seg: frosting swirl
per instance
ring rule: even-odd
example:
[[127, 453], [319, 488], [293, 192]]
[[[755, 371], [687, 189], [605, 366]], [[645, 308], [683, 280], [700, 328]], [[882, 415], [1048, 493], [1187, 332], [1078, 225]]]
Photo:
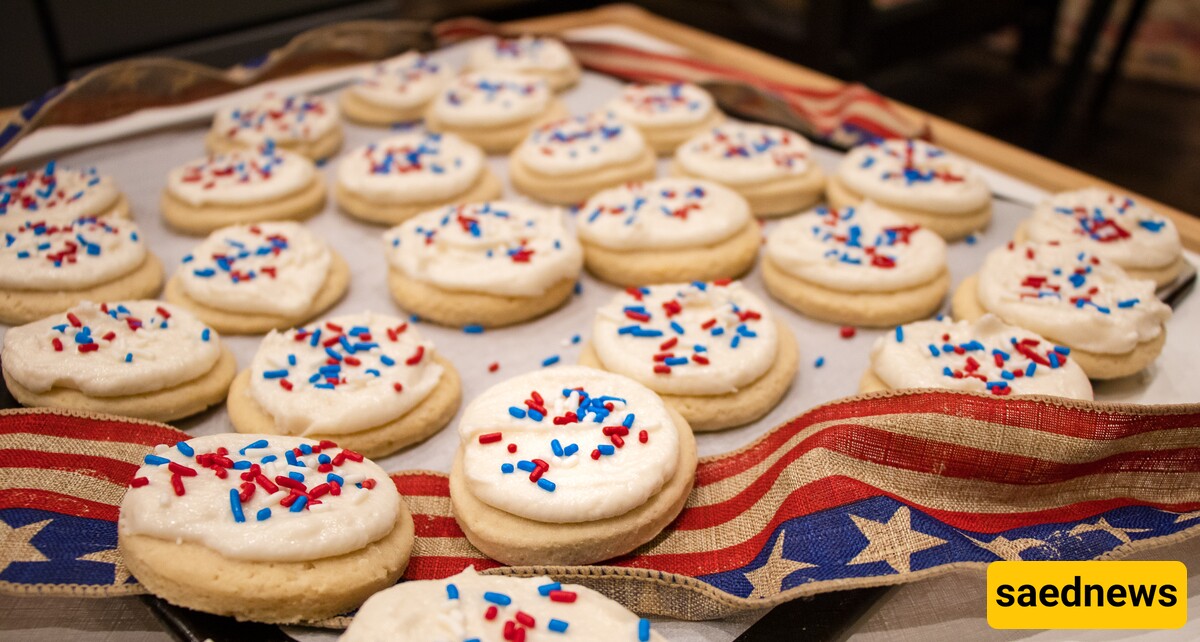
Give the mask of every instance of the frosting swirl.
[[675, 474], [679, 452], [678, 430], [660, 398], [648, 388], [623, 376], [579, 366], [563, 366], [529, 373], [496, 385], [484, 392], [466, 408], [459, 424], [463, 453], [463, 467], [470, 492], [481, 501], [514, 515], [549, 523], [578, 523], [622, 515], [645, 503]]
[[1163, 331], [1163, 324], [1171, 315], [1171, 309], [1156, 298], [1154, 281], [1132, 279], [1117, 265], [1102, 261], [1078, 244], [1010, 244], [990, 252], [979, 273], [977, 295], [982, 307], [1005, 321], [1031, 330], [1047, 338], [1075, 348], [1103, 354], [1122, 354], [1134, 349], [1138, 343], [1155, 338]]
[[539, 77], [510, 72], [490, 71], [464, 74], [444, 88], [431, 105], [431, 113], [437, 119], [452, 126], [471, 127], [494, 127], [529, 120], [547, 111], [552, 95], [547, 83]]
[[768, 234], [766, 251], [769, 258], [782, 270], [800, 279], [836, 290], [851, 292], [883, 292], [900, 290], [928, 283], [947, 269], [946, 244], [937, 234], [906, 222], [895, 214], [868, 201], [859, 206], [837, 209], [821, 207], [783, 221]]
[[201, 545], [231, 559], [259, 562], [294, 562], [316, 560], [355, 552], [391, 533], [400, 514], [400, 496], [390, 478], [377, 464], [352, 451], [339, 448], [331, 442], [272, 435], [219, 434], [188, 439], [170, 447], [160, 444], [137, 471], [121, 503], [119, 533]]
[[1127, 196], [1096, 188], [1087, 188], [1054, 195], [1037, 206], [1026, 227], [1029, 240], [1037, 242], [1081, 240], [1088, 250], [1104, 260], [1111, 261], [1125, 268], [1153, 269], [1163, 267], [1177, 261], [1183, 251], [1178, 231], [1172, 221], [1149, 207]]
[[261, 145], [197, 159], [169, 171], [167, 179], [167, 192], [176, 198], [193, 206], [216, 205], [244, 205], [277, 200], [298, 192], [311, 183], [315, 176], [315, 168], [311, 161], [297, 154], [278, 149], [272, 141]]
[[221, 355], [218, 335], [185, 310], [157, 301], [143, 300], [112, 304], [84, 302], [63, 313], [8, 330], [4, 337], [3, 360], [5, 369], [18, 383], [34, 392], [44, 392], [56, 387], [74, 389], [92, 397], [125, 396], [165, 389], [197, 378], [211, 370]]
[[112, 281], [133, 271], [146, 259], [147, 251], [139, 236], [137, 227], [133, 222], [109, 219], [81, 218], [64, 225], [38, 223], [3, 232], [3, 242], [0, 246], [0, 288], [22, 290], [77, 290]]
[[566, 228], [561, 210], [532, 204], [499, 201], [446, 207], [421, 214], [384, 233], [389, 264], [410, 278], [430, 283], [440, 288], [458, 291], [481, 292], [505, 296], [538, 296], [562, 280], [576, 277], [582, 266], [582, 249], [577, 238]]
[[264, 338], [250, 366], [250, 394], [263, 410], [273, 418], [277, 428], [289, 434], [346, 434], [374, 428], [399, 418], [422, 402], [439, 382], [444, 368], [434, 360], [434, 347], [414, 327], [393, 317], [367, 313], [336, 317], [321, 323], [281, 332], [273, 331]]
[[714, 103], [710, 94], [695, 84], [687, 83], [672, 83], [668, 84], [627, 84], [620, 94], [605, 106], [617, 116], [627, 122], [638, 126], [665, 127], [693, 125], [702, 122], [714, 112]]
[[479, 70], [501, 70], [522, 72], [543, 71], [557, 71], [569, 69], [574, 65], [574, 59], [570, 52], [561, 41], [551, 38], [532, 36], [522, 36], [518, 38], [491, 38], [486, 42], [472, 48], [468, 55], [468, 68]]
[[287, 221], [231, 226], [215, 231], [185, 257], [179, 275], [181, 285], [189, 297], [204, 305], [224, 310], [291, 317], [305, 314], [325, 284], [332, 260], [332, 252], [324, 241], [299, 223]]
[[598, 311], [593, 329], [593, 343], [597, 356], [606, 369], [629, 377], [662, 394], [693, 395], [716, 395], [734, 392], [760, 378], [775, 362], [778, 343], [777, 329], [773, 316], [763, 301], [739, 283], [725, 280], [711, 283], [673, 284], [627, 289]]
[[484, 156], [481, 150], [452, 134], [437, 134], [410, 129], [351, 152], [340, 163], [337, 170], [337, 179], [342, 187], [362, 197], [396, 203], [420, 203], [448, 199], [469, 189], [484, 171]]
[[457, 575], [441, 580], [407, 581], [374, 595], [360, 609], [339, 642], [389, 642], [400, 637], [417, 640], [470, 640], [494, 642], [511, 639], [546, 640], [561, 637], [577, 642], [633, 642], [662, 639], [651, 631], [649, 620], [639, 618], [616, 602], [588, 588], [555, 582], [547, 577], [524, 578], [480, 575], [469, 567]]
[[892, 389], [913, 388], [941, 388], [989, 393], [999, 396], [1015, 394], [1040, 394], [1088, 400], [1093, 398], [1091, 385], [1085, 373], [1069, 356], [1069, 348], [1055, 345], [1036, 334], [1004, 323], [994, 315], [986, 314], [974, 323], [944, 319], [921, 321], [901, 326], [877, 339], [871, 350], [871, 370]]
[[766, 125], [729, 120], [693, 137], [676, 150], [676, 162], [690, 174], [734, 185], [752, 184], [805, 174], [811, 167], [811, 145], [803, 136], [790, 130]]
[[214, 133], [227, 139], [247, 146], [258, 145], [269, 140], [282, 144], [314, 141], [329, 133], [339, 124], [339, 114], [336, 105], [319, 96], [308, 96], [296, 95], [280, 96], [268, 95], [255, 104], [229, 108], [216, 113], [212, 127]]
[[103, 214], [115, 204], [121, 195], [111, 177], [99, 175], [94, 168], [74, 169], [60, 167], [52, 160], [41, 167], [25, 171], [11, 169], [0, 176], [0, 231], [12, 230], [28, 224], [40, 222], [63, 225], [79, 218]]
[[534, 129], [514, 152], [514, 157], [531, 169], [542, 174], [556, 176], [576, 174], [634, 161], [647, 150], [645, 141], [637, 129], [624, 123], [608, 112], [597, 112], [544, 124]]
[[665, 178], [646, 182], [632, 183], [602, 191], [592, 197], [581, 209], [578, 228], [579, 236], [588, 243], [615, 249], [651, 249], [696, 247], [714, 244], [734, 236], [752, 221], [748, 204], [739, 194], [724, 186], [710, 181], [684, 178]]
[[346, 90], [370, 103], [398, 109], [413, 109], [427, 104], [454, 78], [453, 69], [419, 52], [409, 51], [395, 58], [374, 65], [369, 72]]
[[877, 143], [869, 143], [855, 147], [843, 158], [838, 171], [838, 178], [865, 198], [877, 200], [884, 204], [948, 214], [966, 213], [984, 206], [991, 200], [990, 189], [971, 163], [924, 141], [911, 139], [891, 139]]

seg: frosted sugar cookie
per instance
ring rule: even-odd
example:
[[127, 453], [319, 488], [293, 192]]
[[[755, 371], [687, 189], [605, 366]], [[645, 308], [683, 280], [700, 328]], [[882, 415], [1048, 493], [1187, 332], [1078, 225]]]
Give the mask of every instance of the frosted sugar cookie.
[[453, 326], [477, 325], [499, 327], [535, 318], [559, 307], [571, 297], [583, 263], [582, 249], [576, 237], [566, 228], [561, 210], [531, 204], [510, 202], [489, 202], [454, 206], [428, 211], [385, 233], [385, 244], [389, 266], [388, 283], [393, 297], [402, 308], [430, 321]]
[[1041, 245], [1011, 243], [990, 252], [979, 272], [963, 281], [953, 297], [952, 310], [956, 319], [974, 320], [989, 312], [1008, 323], [1028, 329], [1066, 348], [1069, 354], [1092, 379], [1111, 379], [1133, 374], [1147, 367], [1161, 353], [1166, 337], [1165, 323], [1171, 316], [1171, 309], [1155, 297], [1154, 281], [1132, 279], [1117, 265], [1099, 259], [1080, 243], [1051, 243]]
[[628, 182], [652, 179], [656, 171], [654, 152], [646, 144], [638, 130], [621, 121], [608, 112], [599, 112], [544, 124], [534, 129], [512, 153], [509, 160], [510, 181], [517, 190], [541, 201], [554, 204], [569, 205], [581, 203], [599, 190]]
[[582, 586], [558, 583], [547, 577], [524, 578], [480, 575], [469, 567], [463, 572], [443, 580], [408, 581], [381, 592], [370, 598], [358, 612], [339, 642], [386, 642], [403, 637], [422, 640], [472, 639], [477, 640], [523, 639], [530, 640], [562, 638], [582, 642], [660, 642], [664, 639], [651, 629], [649, 620], [638, 617], [613, 600]]
[[593, 196], [580, 210], [577, 227], [589, 271], [605, 281], [626, 286], [739, 277], [753, 266], [761, 241], [760, 227], [751, 215], [749, 206], [739, 194], [719, 184], [699, 179], [665, 178], [608, 189]]
[[237, 369], [233, 355], [221, 343], [218, 334], [181, 308], [157, 301], [140, 300], [121, 303], [81, 303], [63, 312], [6, 331], [0, 356], [5, 383], [15, 399], [26, 407], [54, 407], [162, 421], [169, 421], [193, 415], [223, 400]]
[[427, 106], [442, 89], [455, 78], [452, 68], [416, 51], [410, 51], [395, 58], [378, 63], [341, 94], [339, 99], [341, 110], [349, 119], [366, 125], [387, 126], [421, 119]]
[[0, 245], [0, 323], [12, 325], [27, 323], [68, 309], [86, 300], [150, 298], [158, 293], [164, 277], [161, 261], [147, 250], [134, 223], [114, 217], [99, 219], [87, 217], [60, 224], [39, 222], [2, 232], [3, 241]]
[[458, 425], [461, 441], [450, 478], [450, 492], [454, 516], [470, 542], [490, 557], [510, 565], [571, 565], [595, 563], [626, 553], [656, 537], [679, 513], [693, 484], [696, 462], [695, 442], [687, 422], [646, 387], [626, 377], [577, 365], [535, 371], [493, 386], [468, 405]]
[[618, 96], [607, 103], [606, 108], [614, 113], [617, 117], [638, 128], [649, 145], [658, 155], [669, 156], [683, 143], [692, 137], [716, 125], [726, 117], [716, 107], [710, 94], [698, 86], [690, 83], [671, 83], [667, 84], [628, 84]]
[[337, 106], [320, 96], [289, 95], [285, 96], [267, 95], [257, 103], [229, 108], [217, 112], [210, 130], [205, 140], [208, 151], [213, 154], [226, 153], [237, 149], [257, 147], [271, 140], [280, 147], [307, 157], [312, 160], [321, 160], [334, 155], [343, 143], [343, 134]]
[[568, 115], [565, 106], [554, 96], [544, 80], [536, 76], [502, 71], [484, 71], [464, 74], [452, 82], [432, 101], [425, 116], [426, 127], [435, 132], [451, 132], [491, 153], [508, 152], [525, 138], [534, 127], [543, 122], [561, 119]]
[[406, 568], [414, 541], [413, 519], [390, 477], [376, 464], [355, 451], [343, 449], [330, 442], [272, 435], [216, 434], [156, 447], [134, 474], [120, 506], [117, 543], [126, 566], [150, 592], [175, 605], [243, 620], [283, 623], [320, 620], [353, 610], [376, 592], [394, 585]]
[[482, 150], [452, 134], [440, 134], [411, 130], [393, 135], [347, 154], [338, 165], [335, 197], [340, 207], [352, 216], [372, 223], [397, 224], [421, 212], [447, 204], [478, 201], [498, 198], [502, 192], [500, 181], [486, 166]]
[[1148, 206], [1127, 196], [1095, 187], [1056, 194], [1039, 204], [1032, 216], [1021, 224], [1016, 233], [1016, 242], [1082, 241], [1089, 251], [1102, 259], [1122, 267], [1132, 278], [1153, 280], [1160, 286], [1173, 281], [1184, 266], [1181, 241], [1174, 223]]
[[205, 234], [230, 225], [286, 219], [303, 220], [319, 212], [324, 206], [326, 195], [324, 183], [311, 161], [302, 156], [278, 149], [272, 142], [259, 146], [195, 160], [169, 171], [167, 185], [160, 199], [160, 208], [165, 220], [175, 229], [188, 234]]
[[165, 299], [189, 310], [204, 322], [226, 334], [253, 334], [287, 328], [315, 317], [334, 305], [347, 291], [350, 272], [345, 260], [322, 239], [298, 223], [286, 221], [227, 227], [216, 231], [184, 258], [181, 267], [166, 285]]
[[471, 49], [468, 56], [467, 69], [476, 70], [520, 72], [539, 76], [545, 79], [553, 91], [561, 91], [575, 84], [581, 76], [580, 66], [571, 53], [561, 41], [552, 38], [537, 36], [524, 36], [517, 38], [490, 38]]
[[678, 147], [671, 165], [671, 175], [704, 178], [720, 182], [736, 190], [745, 197], [755, 215], [769, 217], [792, 213], [815, 204], [821, 197], [825, 184], [825, 174], [813, 161], [811, 145], [801, 134], [778, 127], [730, 120], [695, 135]]
[[782, 222], [769, 232], [763, 271], [764, 282], [772, 295], [805, 315], [828, 322], [859, 326], [889, 326], [930, 316], [939, 308], [950, 284], [945, 243], [938, 235], [906, 221], [887, 210], [868, 202], [859, 206], [840, 209], [820, 208]]
[[383, 456], [429, 437], [445, 426], [457, 411], [461, 397], [461, 384], [453, 364], [435, 353], [433, 344], [422, 338], [418, 330], [397, 318], [367, 313], [335, 317], [321, 323], [266, 335], [249, 368], [238, 375], [231, 388], [227, 406], [231, 422], [239, 432], [296, 435], [335, 442], [371, 457]]
[[992, 314], [986, 314], [975, 321], [927, 320], [896, 327], [894, 331], [878, 338], [872, 348], [869, 367], [860, 381], [860, 392], [913, 388], [940, 388], [988, 393], [999, 396], [1020, 395], [1045, 395], [1089, 400], [1093, 398], [1091, 383], [1078, 363], [1068, 357], [1070, 351], [1026, 330], [1006, 324]]
[[130, 218], [130, 210], [127, 198], [120, 192], [112, 178], [98, 173], [96, 169], [72, 169], [59, 166], [56, 161], [51, 160], [43, 166], [29, 170], [10, 169], [0, 175], [0, 232], [9, 231], [40, 222], [49, 225], [66, 225], [79, 218], [97, 218], [110, 217], [124, 219]]
[[877, 143], [869, 143], [853, 148], [842, 160], [837, 175], [829, 181], [828, 202], [838, 208], [855, 205], [867, 198], [895, 212], [909, 221], [936, 232], [948, 241], [958, 240], [986, 227], [990, 221], [992, 213], [990, 189], [973, 164], [924, 141], [907, 139], [892, 139]]
[[695, 431], [712, 431], [747, 424], [760, 418], [777, 405], [791, 384], [798, 367], [798, 347], [789, 329], [775, 318], [762, 301], [739, 282], [719, 281], [711, 283], [673, 284], [630, 289], [617, 295], [610, 303], [597, 311], [591, 342], [581, 354], [581, 364], [611, 371], [634, 379], [659, 394], [668, 406], [682, 415]]

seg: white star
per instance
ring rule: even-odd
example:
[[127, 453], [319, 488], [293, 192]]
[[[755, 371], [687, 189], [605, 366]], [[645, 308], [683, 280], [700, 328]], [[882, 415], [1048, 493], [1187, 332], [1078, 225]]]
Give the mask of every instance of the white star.
[[1087, 532], [1100, 531], [1106, 532], [1124, 543], [1130, 543], [1131, 539], [1127, 533], [1147, 532], [1151, 529], [1139, 528], [1126, 528], [1116, 527], [1108, 523], [1106, 519], [1102, 517], [1096, 524], [1080, 524], [1070, 530], [1069, 534], [1073, 536], [1077, 536]]
[[1044, 545], [1045, 541], [1034, 538], [1020, 538], [1011, 540], [1001, 534], [989, 542], [985, 542], [966, 536], [972, 542], [1004, 560], [1019, 560], [1021, 552]]
[[764, 598], [772, 596], [782, 590], [782, 582], [789, 575], [798, 570], [816, 567], [816, 565], [788, 559], [783, 556], [784, 540], [786, 532], [781, 532], [776, 540], [771, 553], [765, 563], [757, 569], [743, 573], [747, 579], [754, 587], [748, 598]]
[[1200, 511], [1193, 511], [1179, 514], [1173, 523], [1178, 524], [1184, 522], [1193, 520], [1200, 517]]
[[114, 565], [114, 583], [119, 585], [125, 583], [131, 575], [123, 562], [121, 555], [117, 549], [108, 549], [93, 552], [76, 558], [79, 561], [87, 561], [111, 564]]
[[885, 524], [855, 515], [849, 516], [868, 541], [868, 545], [851, 560], [848, 565], [860, 564], [884, 561], [898, 573], [910, 572], [911, 554], [946, 544], [946, 540], [924, 533], [916, 531], [911, 527], [911, 514], [908, 507], [902, 505]]
[[52, 520], [46, 520], [30, 524], [17, 528], [13, 528], [0, 519], [0, 549], [6, 553], [0, 559], [0, 574], [11, 564], [15, 562], [45, 562], [50, 560], [29, 542]]

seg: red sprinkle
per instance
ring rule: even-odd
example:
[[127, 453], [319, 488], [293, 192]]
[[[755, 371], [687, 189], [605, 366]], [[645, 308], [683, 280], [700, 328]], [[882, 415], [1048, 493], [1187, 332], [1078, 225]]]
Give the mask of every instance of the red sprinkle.
[[130, 482], [130, 487], [135, 488], [141, 487], [149, 484], [149, 479], [145, 477], [134, 477]]
[[842, 326], [839, 330], [840, 337], [844, 339], [848, 339], [853, 338], [856, 334], [856, 328], [852, 326]]
[[179, 474], [173, 474], [171, 477], [171, 483], [173, 487], [174, 491], [177, 496], [181, 496], [185, 495], [185, 490], [182, 478]]
[[73, 327], [82, 327], [82, 323], [74, 313], [67, 313], [67, 318], [70, 323]]
[[645, 430], [641, 430], [638, 436], [639, 442], [643, 444], [648, 442], [648, 432]]
[[517, 445], [514, 443], [510, 443], [507, 447], [507, 451], [511, 454], [516, 453], [518, 449]]
[[484, 444], [494, 443], [500, 441], [502, 438], [502, 433], [498, 432], [483, 434], [478, 436], [479, 443]]
[[56, 352], [61, 352], [63, 349], [63, 345], [60, 339], [56, 337], [52, 339], [52, 344]]
[[78, 351], [82, 353], [97, 351], [99, 348], [99, 344], [93, 343], [88, 344], [80, 344], [78, 347]]
[[156, 307], [156, 311], [164, 320], [169, 319], [171, 315], [168, 310], [160, 306]]
[[658, 364], [660, 365], [655, 365], [653, 371], [657, 374], [670, 374], [671, 370], [671, 367], [663, 364]]
[[290, 382], [285, 379], [280, 379], [279, 382], [281, 387], [286, 390], [289, 391], [293, 390], [293, 386]]
[[168, 462], [168, 469], [173, 473], [182, 476], [186, 476], [190, 477], [198, 474], [195, 469], [173, 462]]
[[499, 368], [500, 366], [498, 362], [492, 362], [488, 367], [488, 372], [496, 372]]
[[557, 602], [570, 603], [575, 602], [577, 598], [577, 594], [573, 591], [551, 590], [548, 595], [551, 601]]
[[491, 605], [485, 612], [485, 619], [490, 621], [495, 619], [498, 613], [498, 609], [495, 605]]
[[518, 611], [515, 616], [516, 621], [522, 625], [529, 628], [534, 628], [536, 625], [535, 619], [530, 615], [522, 611]]
[[422, 359], [424, 355], [424, 346], [418, 346], [414, 354], [405, 361], [406, 365], [413, 366], [419, 363]]

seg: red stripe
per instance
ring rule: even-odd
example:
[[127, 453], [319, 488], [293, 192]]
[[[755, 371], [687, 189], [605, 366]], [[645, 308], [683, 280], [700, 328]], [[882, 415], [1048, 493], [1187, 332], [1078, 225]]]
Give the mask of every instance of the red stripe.
[[410, 560], [403, 577], [407, 580], [418, 580], [441, 579], [457, 574], [469, 566], [474, 566], [477, 571], [500, 567], [504, 565], [487, 558], [428, 556], [413, 555]]
[[463, 538], [465, 535], [453, 517], [423, 515], [425, 514], [413, 514], [416, 536], [421, 537], [440, 537]]
[[52, 453], [40, 451], [13, 449], [0, 449], [0, 468], [33, 468], [76, 473], [122, 485], [126, 485], [136, 472], [139, 465], [101, 456]]
[[402, 495], [419, 496], [449, 497], [449, 478], [445, 474], [422, 472], [399, 472], [391, 476], [397, 488]]
[[61, 514], [116, 522], [118, 517], [118, 506], [106, 504], [62, 494], [34, 489], [21, 489], [0, 489], [0, 510], [14, 508], [37, 509]]
[[[771, 535], [783, 522], [823, 510], [878, 496], [886, 496], [911, 506], [952, 527], [976, 533], [992, 534], [1033, 524], [1077, 521], [1121, 507], [1147, 504], [1143, 502], [1120, 498], [1079, 503], [1068, 507], [1024, 513], [1005, 513], [984, 515], [927, 508], [853, 479], [830, 476], [794, 491], [758, 533], [744, 542], [724, 549], [692, 553], [660, 554], [646, 554], [614, 560], [613, 565], [650, 569], [693, 576], [697, 576], [744, 567], [761, 553]], [[1198, 502], [1183, 504], [1149, 504], [1156, 508], [1177, 512], [1200, 509]], [[671, 528], [680, 530], [687, 514], [686, 510]]]
[[99, 420], [44, 413], [0, 415], [0, 435], [25, 433], [60, 437], [91, 441], [104, 441], [154, 446], [161, 444], [173, 445], [179, 441], [191, 438], [187, 434], [169, 427], [126, 422], [118, 420]]

